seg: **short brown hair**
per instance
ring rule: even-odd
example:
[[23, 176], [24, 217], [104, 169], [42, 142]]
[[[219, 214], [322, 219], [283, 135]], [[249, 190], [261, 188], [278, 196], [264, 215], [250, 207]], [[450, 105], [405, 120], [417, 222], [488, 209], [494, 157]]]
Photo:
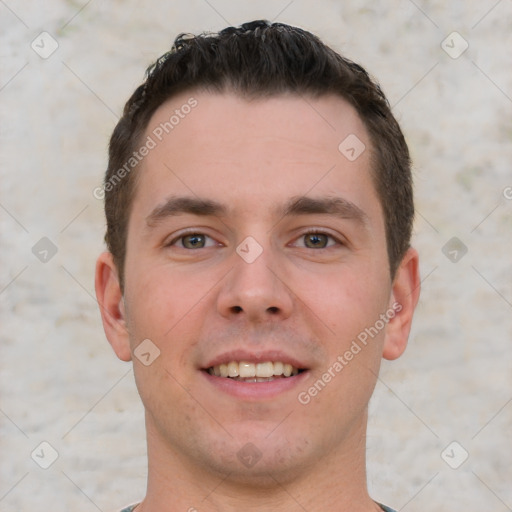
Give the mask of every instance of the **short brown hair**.
[[266, 97], [289, 93], [316, 97], [332, 94], [342, 97], [355, 108], [367, 129], [373, 148], [372, 176], [384, 214], [390, 274], [392, 278], [410, 244], [414, 211], [409, 151], [401, 130], [380, 87], [362, 67], [343, 57], [327, 46], [316, 36], [304, 30], [280, 23], [255, 21], [236, 27], [229, 27], [216, 34], [203, 34], [196, 36], [181, 34], [175, 39], [173, 47], [148, 68], [145, 80], [130, 97], [110, 139], [109, 160], [104, 183], [107, 228], [105, 240], [117, 267], [122, 287], [129, 214], [135, 189], [136, 173], [126, 171], [126, 165], [139, 145], [152, 115], [167, 99], [191, 89], [219, 92], [228, 91], [246, 97]]

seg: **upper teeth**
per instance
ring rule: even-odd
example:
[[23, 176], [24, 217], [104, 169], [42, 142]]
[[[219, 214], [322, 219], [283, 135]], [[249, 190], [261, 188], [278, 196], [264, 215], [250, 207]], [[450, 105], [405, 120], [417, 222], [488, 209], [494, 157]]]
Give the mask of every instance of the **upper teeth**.
[[286, 377], [293, 375], [297, 375], [299, 372], [298, 368], [294, 367], [290, 364], [279, 362], [270, 362], [254, 363], [243, 361], [231, 361], [231, 362], [214, 366], [208, 369], [210, 374], [222, 377], [236, 377], [245, 378], [260, 377], [262, 378], [283, 375]]

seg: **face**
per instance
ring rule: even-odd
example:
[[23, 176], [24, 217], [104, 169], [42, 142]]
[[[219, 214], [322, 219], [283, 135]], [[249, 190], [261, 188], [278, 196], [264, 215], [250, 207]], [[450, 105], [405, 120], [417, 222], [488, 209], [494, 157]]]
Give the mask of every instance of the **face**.
[[[238, 479], [263, 479], [270, 473], [282, 480], [302, 471], [310, 471], [321, 461], [327, 466], [360, 440], [366, 424], [366, 410], [382, 357], [396, 358], [405, 346], [410, 321], [405, 293], [413, 289], [415, 264], [400, 269], [394, 282], [389, 274], [383, 213], [370, 173], [371, 144], [363, 124], [351, 105], [336, 96], [305, 100], [295, 95], [248, 101], [231, 94], [196, 92], [174, 98], [157, 109], [145, 133], [157, 142], [141, 162], [128, 228], [124, 295], [106, 333], [119, 356], [125, 360], [142, 351], [146, 356], [133, 358], [136, 382], [146, 409], [148, 435], [153, 446], [199, 471], [229, 473], [235, 468]], [[193, 97], [197, 104], [160, 140], [153, 134]], [[121, 298], [114, 279], [103, 278], [114, 299]], [[362, 146], [354, 144], [354, 134], [367, 148], [356, 158]], [[338, 147], [349, 135], [353, 145]]]

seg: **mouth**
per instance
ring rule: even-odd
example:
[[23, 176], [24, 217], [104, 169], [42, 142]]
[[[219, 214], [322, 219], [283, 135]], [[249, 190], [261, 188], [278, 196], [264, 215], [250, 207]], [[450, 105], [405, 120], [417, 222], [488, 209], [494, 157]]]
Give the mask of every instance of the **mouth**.
[[217, 356], [206, 362], [200, 369], [209, 389], [213, 391], [212, 399], [219, 397], [219, 392], [244, 401], [255, 402], [274, 400], [281, 396], [287, 401], [292, 395], [293, 391], [304, 386], [310, 375], [310, 365], [280, 350], [271, 350], [249, 351], [245, 349], [236, 349]]
[[284, 400], [290, 400], [294, 391], [304, 386], [309, 378], [310, 368], [299, 361], [279, 351], [269, 351], [257, 353], [253, 353], [243, 350], [238, 350], [219, 356], [208, 363], [201, 369], [207, 383], [214, 391], [213, 399], [219, 396], [218, 393], [225, 394], [237, 399], [252, 403], [277, 399], [282, 396]]
[[289, 363], [278, 361], [251, 362], [247, 361], [231, 361], [229, 362], [215, 365], [209, 367], [205, 370], [209, 375], [220, 378], [249, 383], [253, 383], [270, 382], [279, 379], [286, 379], [296, 376], [305, 371], [305, 369], [296, 367]]

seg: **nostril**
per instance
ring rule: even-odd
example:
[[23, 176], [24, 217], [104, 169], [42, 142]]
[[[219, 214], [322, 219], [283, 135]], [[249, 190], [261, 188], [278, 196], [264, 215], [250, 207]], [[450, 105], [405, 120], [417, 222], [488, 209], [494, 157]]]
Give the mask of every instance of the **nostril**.
[[273, 314], [277, 314], [279, 310], [279, 308], [277, 307], [271, 307], [267, 308], [268, 311]]
[[234, 313], [239, 313], [243, 311], [241, 307], [239, 306], [233, 306], [232, 309]]

